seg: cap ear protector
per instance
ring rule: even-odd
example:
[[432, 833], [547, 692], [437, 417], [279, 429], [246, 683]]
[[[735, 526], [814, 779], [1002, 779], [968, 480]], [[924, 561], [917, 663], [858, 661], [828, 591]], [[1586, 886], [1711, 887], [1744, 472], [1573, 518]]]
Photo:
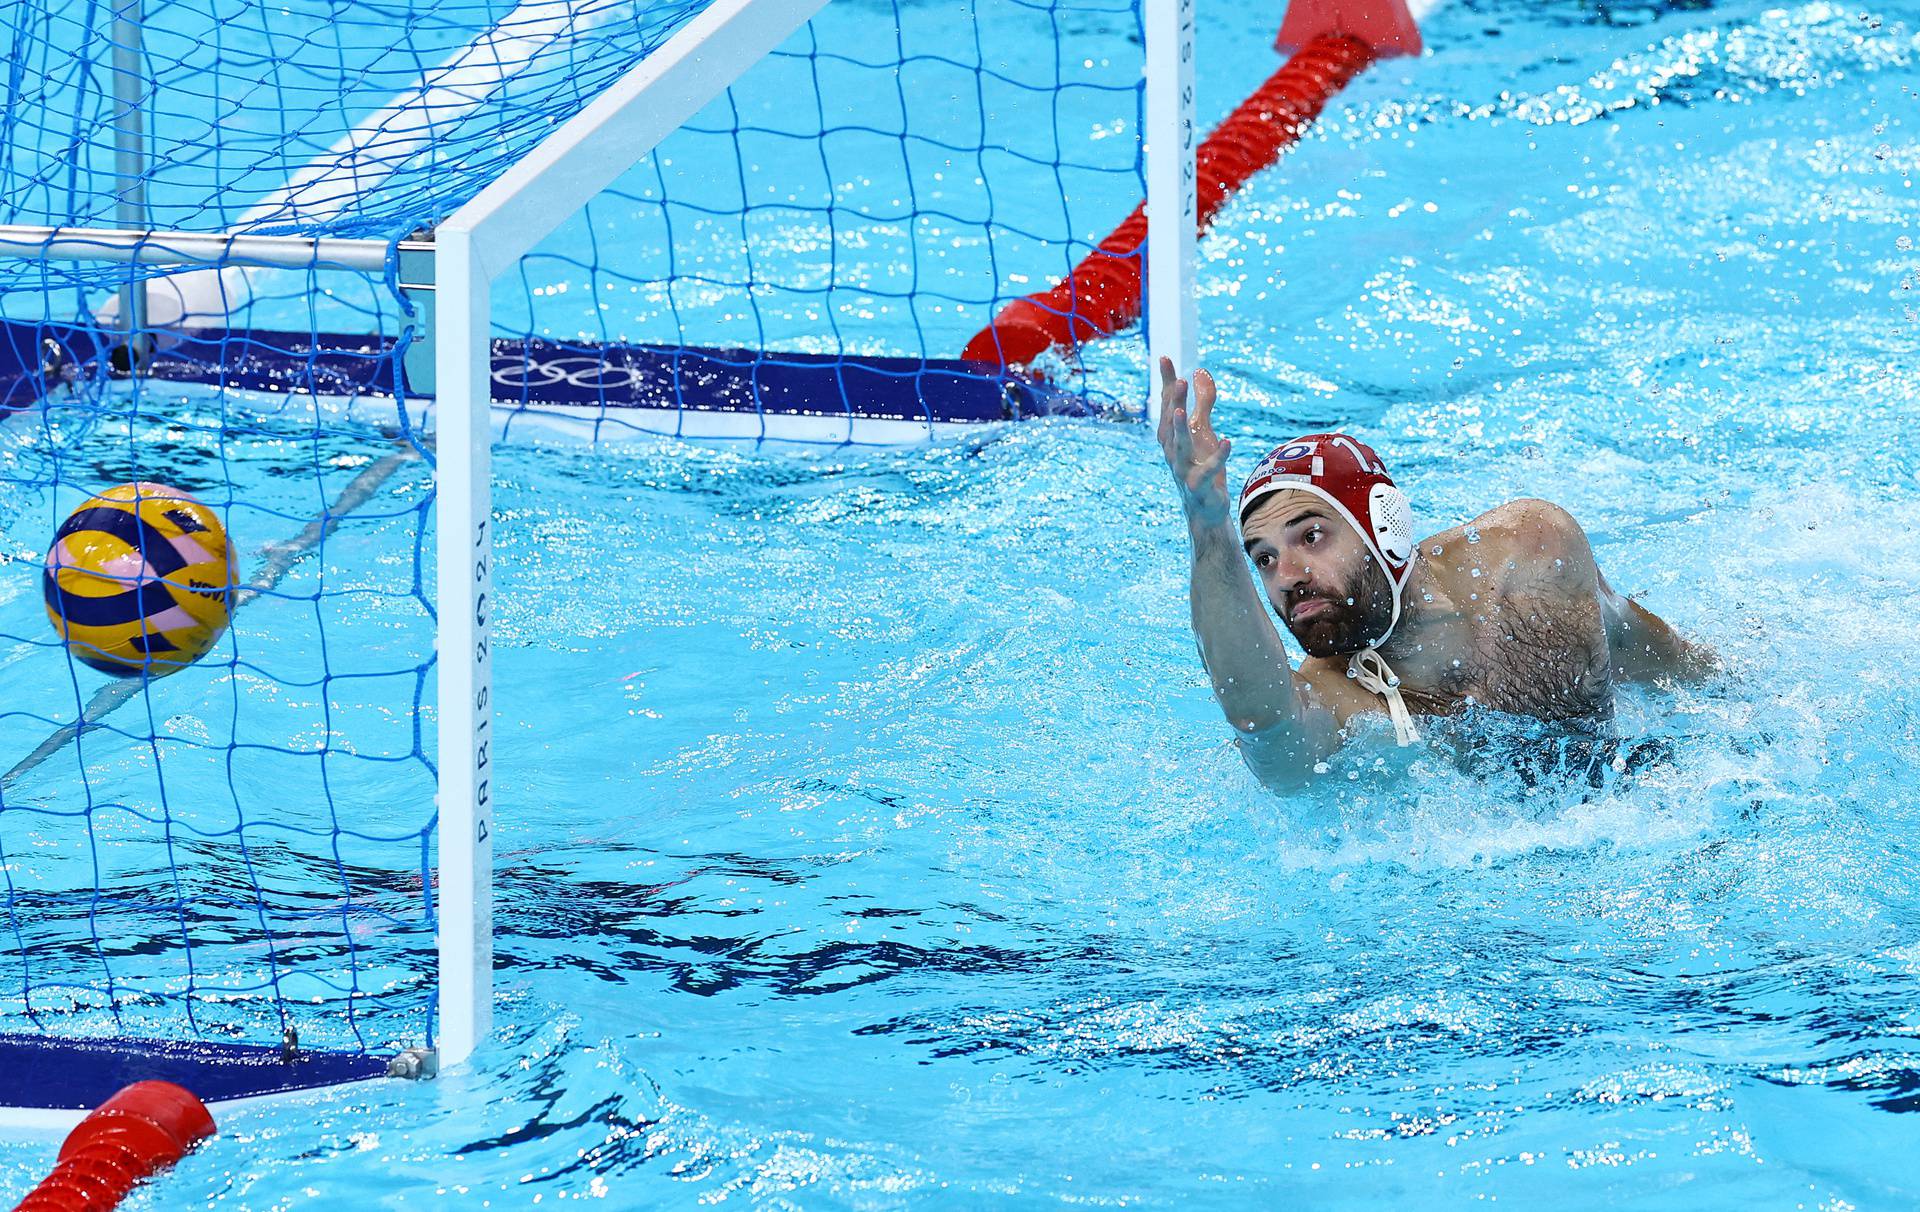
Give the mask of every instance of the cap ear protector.
[[1374, 483], [1369, 490], [1369, 515], [1375, 541], [1387, 560], [1397, 563], [1411, 562], [1415, 541], [1413, 532], [1411, 509], [1405, 494], [1394, 483]]

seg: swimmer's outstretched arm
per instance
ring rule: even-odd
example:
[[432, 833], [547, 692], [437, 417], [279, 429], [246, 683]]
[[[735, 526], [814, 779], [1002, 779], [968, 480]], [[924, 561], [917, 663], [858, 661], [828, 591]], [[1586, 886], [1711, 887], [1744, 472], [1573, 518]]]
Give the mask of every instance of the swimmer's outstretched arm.
[[1587, 535], [1569, 512], [1548, 502], [1528, 499], [1509, 503], [1506, 509], [1512, 510], [1543, 556], [1553, 556], [1554, 567], [1568, 570], [1558, 583], [1564, 592], [1593, 593], [1600, 608], [1613, 675], [1627, 681], [1652, 681], [1657, 679], [1704, 680], [1722, 669], [1717, 655], [1708, 647], [1684, 640], [1666, 622], [1612, 588], [1598, 566]]
[[1336, 728], [1328, 711], [1303, 712], [1283, 645], [1250, 574], [1232, 513], [1224, 470], [1231, 443], [1218, 437], [1210, 424], [1216, 386], [1204, 369], [1193, 374], [1193, 414], [1187, 413], [1188, 382], [1178, 379], [1170, 359], [1161, 359], [1162, 408], [1158, 436], [1182, 502], [1194, 551], [1190, 587], [1192, 625], [1217, 699], [1240, 737], [1242, 753], [1257, 775], [1269, 783], [1293, 781], [1334, 748]]
[[1614, 673], [1628, 681], [1649, 681], [1665, 677], [1689, 682], [1703, 680], [1722, 671], [1719, 656], [1706, 646], [1683, 639], [1666, 622], [1627, 597], [1616, 592], [1599, 573], [1598, 591]]

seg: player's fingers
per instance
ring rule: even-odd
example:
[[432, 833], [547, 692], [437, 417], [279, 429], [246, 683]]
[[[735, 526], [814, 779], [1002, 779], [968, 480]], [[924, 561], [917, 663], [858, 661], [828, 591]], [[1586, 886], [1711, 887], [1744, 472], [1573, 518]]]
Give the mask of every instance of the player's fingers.
[[1192, 481], [1195, 487], [1217, 480], [1223, 486], [1225, 481], [1224, 472], [1231, 443], [1222, 442], [1209, 454], [1194, 461]]
[[1170, 462], [1176, 463], [1181, 462], [1183, 446], [1189, 443], [1190, 438], [1186, 429], [1186, 415], [1184, 409], [1174, 406], [1163, 408], [1159, 435], [1162, 448]]
[[[1164, 387], [1161, 402], [1162, 423], [1168, 423], [1168, 420], [1175, 411], [1179, 411], [1184, 417], [1188, 386], [1185, 381], [1176, 379]], [[1186, 424], [1183, 420], [1181, 428]]]
[[1171, 367], [1171, 360], [1162, 358], [1162, 383], [1160, 417], [1161, 427], [1163, 431], [1167, 428], [1171, 414], [1184, 402], [1186, 384], [1175, 378], [1169, 378]]
[[1177, 463], [1179, 457], [1177, 444], [1179, 427], [1177, 417], [1178, 409], [1168, 409], [1162, 412], [1161, 424], [1158, 436], [1160, 446], [1166, 459], [1171, 464]]
[[1185, 467], [1194, 460], [1194, 437], [1187, 427], [1187, 410], [1177, 405], [1166, 411], [1170, 420], [1167, 426], [1171, 440], [1167, 455], [1179, 467]]
[[1163, 415], [1172, 404], [1186, 400], [1187, 383], [1178, 377], [1174, 369], [1171, 359], [1162, 357], [1160, 364], [1160, 393]]
[[1193, 378], [1194, 410], [1194, 427], [1204, 432], [1211, 432], [1211, 413], [1216, 397], [1216, 385], [1210, 373], [1203, 369], [1195, 370]]
[[1204, 457], [1192, 460], [1192, 473], [1188, 473], [1187, 483], [1196, 491], [1203, 484], [1211, 484], [1220, 490], [1227, 488], [1227, 455], [1233, 451], [1233, 442], [1221, 442]]

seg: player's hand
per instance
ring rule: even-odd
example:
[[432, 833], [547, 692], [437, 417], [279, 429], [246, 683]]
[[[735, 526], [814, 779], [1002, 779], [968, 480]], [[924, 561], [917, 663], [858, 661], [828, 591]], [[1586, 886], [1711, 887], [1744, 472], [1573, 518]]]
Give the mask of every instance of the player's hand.
[[1188, 414], [1189, 383], [1178, 378], [1170, 358], [1160, 359], [1161, 403], [1158, 438], [1191, 522], [1212, 522], [1229, 517], [1225, 467], [1231, 443], [1216, 436], [1211, 423], [1211, 413], [1216, 396], [1215, 383], [1205, 369], [1195, 371], [1191, 387], [1193, 410]]

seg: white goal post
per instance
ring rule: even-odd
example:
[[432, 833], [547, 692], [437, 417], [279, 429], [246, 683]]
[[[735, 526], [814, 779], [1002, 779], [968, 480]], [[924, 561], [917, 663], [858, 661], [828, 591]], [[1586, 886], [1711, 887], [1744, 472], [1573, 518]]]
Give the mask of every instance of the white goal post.
[[826, 0], [720, 0], [435, 228], [435, 380], [438, 468], [440, 669], [441, 1063], [458, 1064], [484, 1039], [490, 1027], [492, 950], [491, 565], [491, 281], [807, 21]]
[[[440, 459], [439, 520], [443, 542], [464, 535], [459, 551], [442, 550], [439, 566], [443, 663], [441, 667], [442, 1061], [457, 1064], [488, 1031], [491, 912], [489, 882], [472, 874], [491, 871], [489, 594], [491, 589], [489, 509], [489, 283], [809, 20], [827, 0], [719, 0], [435, 229], [435, 390]], [[1149, 206], [1179, 215], [1178, 222], [1152, 227], [1150, 259], [1176, 268], [1151, 279], [1150, 364], [1165, 354], [1186, 374], [1194, 357], [1195, 153], [1193, 78], [1194, 0], [1147, 0]], [[1149, 384], [1149, 414], [1158, 419], [1157, 397]], [[464, 765], [448, 760], [456, 752], [470, 755]], [[446, 609], [457, 600], [469, 604], [464, 612]]]

